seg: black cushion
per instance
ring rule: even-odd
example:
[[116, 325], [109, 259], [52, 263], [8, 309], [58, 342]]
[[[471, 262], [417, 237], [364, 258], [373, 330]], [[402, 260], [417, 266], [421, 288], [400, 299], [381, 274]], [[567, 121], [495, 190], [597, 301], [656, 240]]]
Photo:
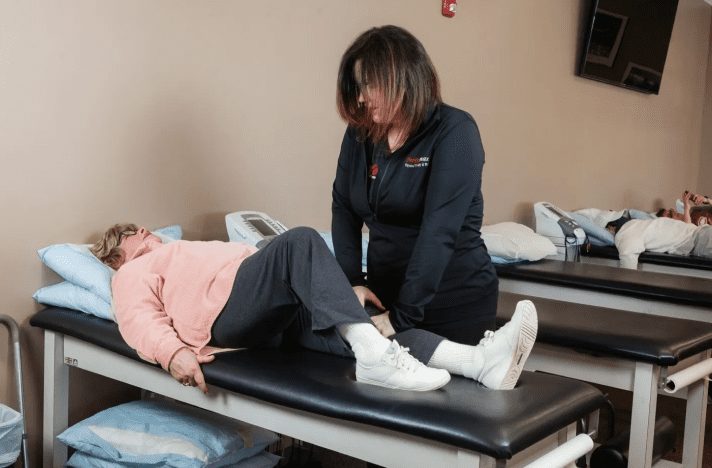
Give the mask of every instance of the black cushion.
[[672, 366], [685, 359], [712, 347], [712, 323], [700, 322], [677, 318], [657, 316], [588, 305], [578, 304], [550, 299], [528, 297], [508, 292], [500, 292], [496, 319], [499, 326], [503, 325], [512, 318], [517, 302], [529, 298], [536, 306], [539, 322], [537, 342], [576, 349], [591, 353], [622, 358], [664, 366]]
[[[704, 270], [712, 270], [712, 259], [696, 256], [689, 256], [645, 251], [639, 257], [639, 263], [646, 263], [672, 267], [677, 267]], [[590, 257], [620, 260], [616, 246], [595, 246], [591, 245], [590, 247], [581, 249], [581, 255]]]
[[[536, 442], [578, 420], [601, 406], [604, 400], [600, 391], [585, 383], [561, 377], [537, 373], [524, 372], [516, 388], [510, 391], [493, 391], [472, 380], [456, 376], [442, 389], [430, 392], [413, 392], [397, 391], [355, 382], [354, 360], [306, 350], [287, 352], [276, 349], [259, 349], [220, 354], [213, 362], [201, 366], [208, 384], [264, 401], [325, 416], [377, 426], [425, 438], [499, 458], [509, 458]], [[35, 314], [30, 321], [32, 325], [80, 339], [142, 362], [123, 340], [115, 323], [68, 309], [50, 307]]]
[[589, 290], [685, 305], [692, 305], [712, 308], [712, 283], [710, 279], [635, 270], [610, 266], [545, 259], [535, 262], [527, 262], [495, 265], [497, 275], [501, 278]]

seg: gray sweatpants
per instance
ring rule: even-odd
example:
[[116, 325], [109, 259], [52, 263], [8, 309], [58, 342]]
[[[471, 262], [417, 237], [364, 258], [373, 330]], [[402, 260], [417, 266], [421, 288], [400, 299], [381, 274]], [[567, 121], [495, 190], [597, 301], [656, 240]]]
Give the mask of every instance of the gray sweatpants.
[[[310, 349], [343, 356], [353, 356], [352, 351], [335, 329], [335, 325], [350, 323], [372, 323], [335, 258], [320, 235], [311, 228], [301, 227], [292, 229], [276, 238], [261, 250], [246, 259], [238, 270], [231, 294], [223, 310], [212, 326], [211, 345], [222, 347], [245, 347], [297, 345]], [[412, 329], [392, 336], [400, 345], [410, 348], [410, 353], [426, 365], [443, 338], [425, 330]]]

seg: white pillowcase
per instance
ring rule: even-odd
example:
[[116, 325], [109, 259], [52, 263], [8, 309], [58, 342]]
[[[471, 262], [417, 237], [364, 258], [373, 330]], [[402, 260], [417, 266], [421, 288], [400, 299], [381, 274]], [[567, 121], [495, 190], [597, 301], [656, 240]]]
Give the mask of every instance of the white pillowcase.
[[536, 261], [548, 256], [557, 254], [556, 246], [547, 238], [536, 233], [528, 227], [514, 222], [504, 222], [497, 224], [483, 227], [481, 231], [483, 239], [489, 253], [499, 257], [521, 260]]

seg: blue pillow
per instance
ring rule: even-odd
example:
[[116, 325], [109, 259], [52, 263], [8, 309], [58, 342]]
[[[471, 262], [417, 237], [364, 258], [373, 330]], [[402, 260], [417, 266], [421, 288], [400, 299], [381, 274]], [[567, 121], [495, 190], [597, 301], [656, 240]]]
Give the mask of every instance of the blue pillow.
[[630, 216], [632, 219], [651, 220], [656, 218], [657, 216], [654, 214], [646, 212], [641, 210], [633, 209], [629, 209], [628, 212]]
[[[233, 456], [228, 456], [216, 463], [208, 466], [208, 468], [220, 468], [224, 467], [239, 468], [273, 468], [280, 460], [279, 456], [266, 452], [260, 452], [253, 456], [236, 461]], [[94, 457], [83, 452], [76, 451], [68, 461], [66, 466], [77, 468], [125, 468], [129, 467], [144, 468], [158, 468], [159, 465], [136, 464], [118, 463]]]
[[78, 310], [105, 319], [115, 321], [111, 305], [95, 294], [81, 287], [66, 281], [40, 289], [32, 296], [36, 301], [42, 304], [68, 308]]
[[107, 303], [111, 303], [111, 280], [115, 271], [97, 259], [89, 250], [90, 245], [62, 244], [57, 244], [38, 250], [41, 261], [66, 280], [89, 291], [98, 296]]
[[182, 228], [178, 225], [173, 225], [152, 231], [152, 233], [162, 238], [163, 243], [167, 243], [166, 238], [170, 240], [178, 240], [182, 239]]
[[[70, 283], [88, 292], [90, 296], [79, 290], [70, 290], [66, 286], [55, 289], [42, 288], [33, 297], [41, 303], [60, 306], [74, 302], [76, 306], [70, 307], [105, 318], [102, 313], [96, 314], [97, 307], [105, 311], [105, 307], [98, 307], [102, 301], [107, 304], [111, 304], [111, 280], [115, 271], [97, 259], [89, 250], [90, 244], [79, 245], [75, 244], [57, 244], [40, 249], [38, 253], [42, 261], [50, 268]], [[165, 243], [179, 239], [183, 235], [180, 226], [175, 225], [153, 231]], [[109, 316], [113, 316], [109, 305]], [[43, 299], [37, 299], [37, 294]], [[92, 295], [99, 297], [93, 299]]]
[[278, 436], [272, 432], [217, 414], [176, 402], [143, 400], [124, 404], [103, 411], [71, 427], [57, 437], [61, 442], [84, 453], [103, 460], [120, 463], [124, 466], [152, 465], [179, 468], [200, 468], [212, 466], [229, 456], [233, 462], [252, 456], [278, 440]]
[[[589, 237], [592, 244], [597, 245], [615, 245], [615, 238], [614, 234], [604, 227], [600, 226], [587, 216], [574, 212], [566, 213], [575, 220]], [[594, 242], [595, 238], [598, 242]]]
[[491, 254], [490, 255], [493, 264], [505, 264], [516, 263], [526, 261], [526, 259], [522, 258], [507, 258]]

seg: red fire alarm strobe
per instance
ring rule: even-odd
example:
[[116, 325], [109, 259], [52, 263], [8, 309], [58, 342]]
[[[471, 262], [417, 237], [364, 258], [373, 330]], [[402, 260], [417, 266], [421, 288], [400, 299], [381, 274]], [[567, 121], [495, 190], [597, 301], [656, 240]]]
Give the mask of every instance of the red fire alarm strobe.
[[443, 0], [442, 7], [442, 14], [447, 17], [454, 17], [456, 10], [457, 4], [456, 6], [457, 0]]

